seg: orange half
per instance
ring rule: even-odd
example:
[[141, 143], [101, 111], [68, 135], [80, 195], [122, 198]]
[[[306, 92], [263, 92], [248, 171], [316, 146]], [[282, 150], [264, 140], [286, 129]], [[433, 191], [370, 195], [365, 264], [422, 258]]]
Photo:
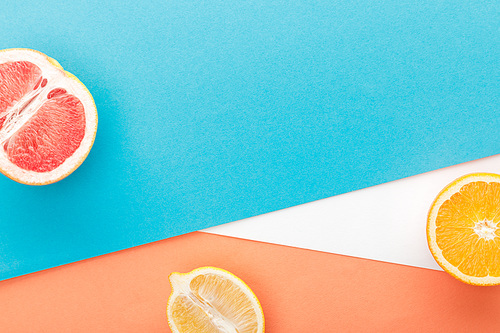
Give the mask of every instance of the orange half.
[[500, 175], [491, 173], [474, 173], [462, 177], [447, 185], [438, 195], [432, 205], [428, 216], [427, 229], [427, 237], [430, 250], [438, 264], [447, 272], [461, 281], [470, 284], [483, 286], [500, 284]]

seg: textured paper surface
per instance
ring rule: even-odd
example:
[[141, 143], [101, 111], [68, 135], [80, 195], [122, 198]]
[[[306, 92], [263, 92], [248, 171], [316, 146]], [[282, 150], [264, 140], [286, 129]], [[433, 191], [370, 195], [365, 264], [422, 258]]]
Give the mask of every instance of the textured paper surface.
[[325, 332], [499, 332], [500, 326], [497, 316], [500, 287], [475, 287], [463, 284], [443, 272], [261, 243], [202, 233], [194, 233], [6, 281], [0, 282], [0, 331], [17, 333], [30, 332], [75, 332], [116, 333], [169, 332], [166, 317], [166, 305], [170, 290], [168, 275], [173, 271], [185, 272], [202, 265], [215, 265], [231, 271], [244, 280], [255, 292], [262, 304], [266, 321], [266, 332], [281, 333]]
[[86, 84], [95, 97], [100, 119], [95, 144], [86, 161], [74, 174], [57, 184], [41, 187], [25, 187], [0, 176], [0, 192], [4, 209], [0, 210], [0, 280], [204, 228], [257, 215], [499, 153], [499, 70], [498, 1], [370, 1], [366, 0], [316, 1], [126, 1], [6, 1], [0, 4], [0, 48], [24, 47], [36, 49], [54, 58]]

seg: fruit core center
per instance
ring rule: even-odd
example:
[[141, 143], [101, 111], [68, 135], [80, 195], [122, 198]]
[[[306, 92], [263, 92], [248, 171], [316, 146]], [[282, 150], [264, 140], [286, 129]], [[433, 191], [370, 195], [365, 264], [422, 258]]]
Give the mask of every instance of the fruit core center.
[[496, 236], [495, 232], [498, 228], [497, 224], [492, 221], [486, 220], [475, 222], [474, 231], [479, 237], [484, 239], [487, 240], [491, 240], [495, 238]]

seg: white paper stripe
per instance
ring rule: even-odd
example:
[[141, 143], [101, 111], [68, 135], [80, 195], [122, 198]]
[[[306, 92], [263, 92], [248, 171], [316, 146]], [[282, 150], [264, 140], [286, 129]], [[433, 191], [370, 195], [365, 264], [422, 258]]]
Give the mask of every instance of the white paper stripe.
[[500, 173], [500, 154], [490, 157], [446, 168], [329, 198], [254, 217], [203, 230], [210, 233], [302, 248], [402, 264], [440, 270], [427, 247], [426, 232], [426, 219], [431, 203], [442, 188], [460, 176], [474, 172], [487, 172]]

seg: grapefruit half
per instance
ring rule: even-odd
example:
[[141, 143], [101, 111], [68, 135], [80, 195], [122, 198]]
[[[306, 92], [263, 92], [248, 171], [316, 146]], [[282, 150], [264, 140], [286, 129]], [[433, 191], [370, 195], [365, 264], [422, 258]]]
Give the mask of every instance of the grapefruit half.
[[38, 51], [27, 49], [0, 50], [0, 172], [18, 182], [31, 185], [43, 185], [53, 183], [64, 178], [74, 171], [85, 159], [93, 145], [97, 128], [97, 110], [93, 99], [87, 88], [72, 74], [64, 70], [58, 62]]

